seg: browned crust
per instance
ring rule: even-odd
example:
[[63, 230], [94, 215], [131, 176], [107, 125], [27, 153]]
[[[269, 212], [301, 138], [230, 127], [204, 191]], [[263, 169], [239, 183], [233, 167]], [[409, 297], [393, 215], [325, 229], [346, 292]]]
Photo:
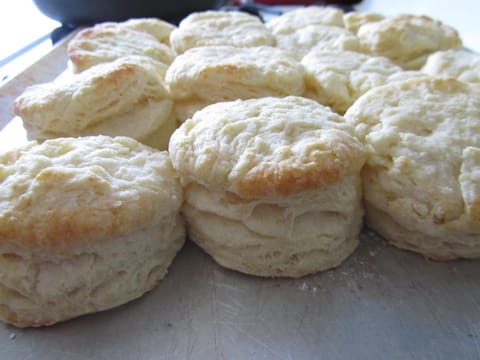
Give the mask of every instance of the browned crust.
[[257, 197], [272, 195], [280, 195], [285, 196], [333, 184], [348, 176], [359, 172], [365, 161], [366, 153], [362, 145], [345, 133], [331, 128], [328, 132], [329, 137], [323, 149], [315, 149], [305, 156], [300, 163], [292, 162], [267, 163], [251, 170], [235, 184], [237, 192], [242, 195]]
[[[34, 168], [41, 166], [29, 157], [18, 166], [31, 167], [26, 171], [12, 171], [0, 180], [1, 185], [5, 184], [5, 193], [12, 192], [6, 197], [0, 198], [0, 244], [10, 243], [22, 246], [51, 247], [60, 253], [73, 251], [72, 243], [95, 241], [121, 236], [157, 223], [166, 217], [173, 216], [180, 205], [181, 198], [180, 187], [175, 177], [166, 153], [152, 150], [129, 138], [116, 138], [112, 140], [106, 136], [71, 139], [49, 140], [33, 149], [34, 153], [53, 158], [59, 157], [70, 146], [85, 147], [80, 154], [86, 156], [85, 151], [97, 152], [108, 151], [111, 163], [119, 162], [114, 170], [99, 170], [101, 176], [89, 169], [102, 167], [94, 161], [54, 163], [40, 169]], [[0, 163], [12, 167], [11, 159], [19, 159], [31, 150], [32, 144], [6, 154]], [[143, 180], [137, 181], [119, 174], [125, 171], [136, 171]], [[128, 163], [127, 155], [133, 157], [137, 157], [141, 163], [134, 165]], [[119, 146], [115, 148], [116, 141], [121, 142]], [[143, 166], [144, 170], [139, 172], [139, 166]]]

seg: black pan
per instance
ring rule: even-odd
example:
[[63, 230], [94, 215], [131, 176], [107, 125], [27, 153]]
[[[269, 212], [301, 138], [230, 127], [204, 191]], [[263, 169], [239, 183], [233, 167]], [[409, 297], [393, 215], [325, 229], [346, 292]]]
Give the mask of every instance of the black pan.
[[35, 4], [42, 13], [51, 18], [58, 21], [67, 26], [74, 27], [81, 25], [87, 25], [107, 21], [122, 21], [130, 18], [147, 17], [156, 17], [174, 23], [176, 23], [188, 14], [195, 11], [201, 11], [218, 7], [225, 5], [226, 1], [218, 0], [172, 0], [168, 1], [160, 0], [78, 0], [74, 1], [68, 0], [34, 0]]

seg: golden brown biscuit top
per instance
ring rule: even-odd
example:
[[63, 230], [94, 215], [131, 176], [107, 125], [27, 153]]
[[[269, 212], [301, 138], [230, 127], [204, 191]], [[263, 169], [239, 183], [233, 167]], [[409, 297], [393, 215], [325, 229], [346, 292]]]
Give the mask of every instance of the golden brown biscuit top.
[[181, 189], [167, 153], [155, 150], [127, 137], [94, 136], [77, 138], [61, 138], [46, 141], [41, 144], [31, 142], [24, 146], [0, 155], [0, 242], [10, 242], [18, 245], [51, 247], [71, 251], [72, 243], [99, 240], [124, 235], [130, 232], [159, 223], [164, 217], [174, 216], [182, 201]]
[[191, 120], [186, 121], [172, 136], [169, 149], [172, 161], [185, 183], [196, 182], [208, 187], [230, 191], [246, 197], [281, 196], [288, 195], [332, 184], [347, 176], [358, 172], [364, 163], [365, 157], [363, 146], [348, 133], [350, 129], [339, 115], [311, 100], [299, 97], [290, 96], [285, 98], [275, 98], [271, 97], [241, 101], [225, 102], [211, 105], [196, 113]]
[[67, 53], [70, 61], [73, 66], [74, 72], [81, 72], [93, 66], [101, 63], [110, 62], [126, 56], [135, 55], [145, 56], [167, 65], [171, 63], [175, 57], [175, 53], [169, 45], [161, 42], [147, 31], [136, 30], [135, 27], [141, 26], [138, 24], [133, 23], [129, 26], [124, 23], [102, 23], [82, 30], [73, 37], [68, 44]]

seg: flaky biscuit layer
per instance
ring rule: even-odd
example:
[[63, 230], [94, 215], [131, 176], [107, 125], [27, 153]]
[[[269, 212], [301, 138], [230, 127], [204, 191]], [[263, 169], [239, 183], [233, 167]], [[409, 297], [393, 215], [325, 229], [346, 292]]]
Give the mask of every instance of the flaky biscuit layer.
[[[153, 61], [146, 57], [130, 56], [108, 63], [98, 65], [64, 80], [31, 86], [14, 102], [14, 112], [21, 117], [29, 139], [43, 140], [50, 138], [66, 136], [108, 135], [113, 136], [121, 135], [133, 137], [138, 140], [143, 140], [162, 127], [167, 137], [174, 131], [168, 123], [173, 115], [173, 103], [163, 80], [166, 69], [165, 65]], [[168, 141], [158, 144], [165, 150]]]
[[272, 277], [298, 277], [335, 267], [345, 260], [358, 245], [358, 235], [362, 226], [363, 210], [361, 202], [361, 182], [359, 173], [346, 178], [335, 184], [288, 196], [280, 196], [267, 198], [247, 199], [219, 190], [211, 190], [197, 184], [191, 184], [185, 188], [185, 202], [182, 208], [187, 220], [189, 236], [222, 266], [253, 275]]
[[280, 49], [264, 46], [249, 48], [240, 48], [229, 46], [209, 46], [194, 48], [177, 57], [168, 69], [165, 78], [172, 95], [175, 99], [204, 100], [211, 102], [272, 96], [302, 95], [305, 89], [303, 67], [292, 55]]
[[[175, 57], [175, 53], [168, 44], [163, 43], [148, 32], [152, 27], [137, 21], [129, 24], [121, 23], [101, 23], [91, 27], [82, 30], [73, 37], [68, 44], [67, 53], [70, 61], [73, 66], [74, 72], [79, 73], [97, 64], [114, 61], [123, 57], [134, 55], [145, 56], [159, 62], [167, 65], [171, 63]], [[143, 27], [147, 27], [150, 29], [140, 30]], [[157, 33], [156, 36], [162, 36]]]

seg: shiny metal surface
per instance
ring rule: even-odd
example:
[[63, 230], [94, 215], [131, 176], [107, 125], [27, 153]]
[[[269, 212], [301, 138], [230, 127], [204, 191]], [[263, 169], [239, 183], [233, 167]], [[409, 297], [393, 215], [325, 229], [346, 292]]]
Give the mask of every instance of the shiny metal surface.
[[0, 324], [0, 359], [63, 359], [67, 360], [96, 359], [403, 359], [480, 359], [480, 265], [479, 261], [432, 262], [418, 255], [391, 247], [370, 231], [364, 231], [358, 251], [337, 269], [299, 279], [266, 279], [247, 276], [221, 268], [193, 244], [188, 243], [175, 260], [168, 275], [157, 288], [139, 300], [113, 310], [82, 317], [47, 328], [22, 330]]

